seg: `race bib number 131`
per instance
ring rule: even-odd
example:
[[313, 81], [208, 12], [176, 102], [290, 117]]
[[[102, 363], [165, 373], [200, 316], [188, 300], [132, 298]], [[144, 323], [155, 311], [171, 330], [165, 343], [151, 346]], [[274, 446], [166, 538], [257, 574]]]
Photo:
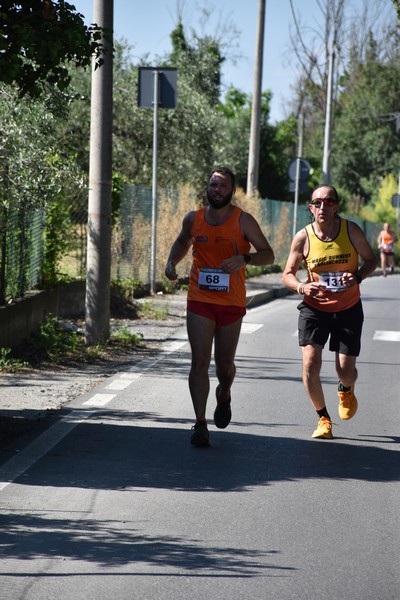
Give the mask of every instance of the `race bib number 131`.
[[342, 277], [343, 273], [341, 272], [323, 272], [319, 273], [319, 282], [326, 285], [326, 289], [331, 292], [341, 292], [345, 290], [346, 286], [344, 285]]
[[220, 269], [206, 268], [201, 268], [199, 274], [198, 285], [199, 289], [203, 290], [223, 292], [229, 292], [229, 274]]

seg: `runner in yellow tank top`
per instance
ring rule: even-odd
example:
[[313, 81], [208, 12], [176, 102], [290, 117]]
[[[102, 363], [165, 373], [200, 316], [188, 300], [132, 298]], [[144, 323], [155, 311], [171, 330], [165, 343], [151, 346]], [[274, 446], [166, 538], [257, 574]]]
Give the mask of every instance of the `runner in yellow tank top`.
[[313, 223], [306, 227], [308, 247], [308, 253], [304, 259], [306, 264], [309, 281], [320, 282], [326, 286], [315, 296], [304, 296], [304, 302], [310, 306], [326, 312], [338, 312], [352, 307], [359, 301], [360, 297], [359, 285], [347, 286], [343, 278], [345, 272], [356, 273], [358, 269], [358, 254], [350, 238], [348, 230], [349, 221], [339, 218], [337, 237], [326, 240], [321, 239], [315, 232]]
[[[299, 306], [299, 344], [302, 348], [303, 366], [303, 382], [319, 418], [318, 425], [311, 437], [332, 439], [332, 423], [326, 405], [320, 378], [323, 346], [330, 337], [329, 349], [335, 353], [335, 363], [338, 376], [339, 417], [350, 420], [356, 412], [358, 403], [354, 393], [354, 385], [357, 378], [356, 359], [359, 354], [363, 319], [363, 313], [359, 285], [365, 278], [375, 270], [377, 263], [375, 255], [363, 232], [357, 224], [339, 217], [339, 197], [334, 186], [320, 185], [314, 191], [308, 207], [314, 219], [313, 223], [297, 233], [293, 239], [290, 252], [282, 278], [283, 284], [304, 297]], [[304, 260], [307, 270], [307, 279], [303, 282], [298, 279], [297, 272]], [[359, 267], [359, 257], [363, 263]]]
[[[274, 254], [258, 223], [253, 216], [232, 205], [231, 200], [235, 192], [235, 176], [229, 168], [223, 167], [213, 170], [209, 178], [207, 189], [208, 206], [197, 211], [191, 211], [184, 217], [181, 230], [170, 251], [165, 272], [166, 277], [172, 280], [177, 279], [176, 266], [192, 247], [193, 257], [188, 294], [187, 315], [187, 330], [192, 353], [191, 367], [189, 375], [189, 387], [197, 423], [192, 427], [191, 443], [196, 446], [210, 446], [206, 415], [206, 409], [210, 386], [208, 370], [210, 365], [213, 342], [216, 373], [219, 383], [216, 389], [217, 405], [214, 414], [214, 423], [219, 428], [226, 428], [231, 418], [231, 390], [236, 370], [234, 360], [243, 317], [245, 313], [245, 268], [247, 263], [258, 265], [273, 264]], [[251, 245], [255, 251], [250, 253]]]

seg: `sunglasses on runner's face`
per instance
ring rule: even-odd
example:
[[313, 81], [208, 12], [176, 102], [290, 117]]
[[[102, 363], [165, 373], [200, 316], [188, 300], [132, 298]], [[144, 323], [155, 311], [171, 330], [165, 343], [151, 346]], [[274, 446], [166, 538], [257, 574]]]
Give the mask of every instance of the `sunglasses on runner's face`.
[[333, 206], [337, 204], [338, 202], [335, 198], [329, 197], [321, 199], [317, 198], [313, 200], [310, 201], [309, 204], [317, 208], [321, 208], [320, 207], [323, 202], [325, 206]]

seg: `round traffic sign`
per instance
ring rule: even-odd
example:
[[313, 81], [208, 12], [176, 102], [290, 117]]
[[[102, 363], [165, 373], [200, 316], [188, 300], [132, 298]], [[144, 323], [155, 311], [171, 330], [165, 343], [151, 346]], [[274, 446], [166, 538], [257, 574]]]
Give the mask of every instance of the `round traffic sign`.
[[299, 158], [294, 158], [289, 164], [288, 169], [288, 173], [289, 177], [292, 181], [296, 181], [297, 165], [298, 161], [300, 162], [300, 166], [299, 177], [300, 181], [306, 181], [309, 175], [310, 171], [310, 164], [305, 159]]

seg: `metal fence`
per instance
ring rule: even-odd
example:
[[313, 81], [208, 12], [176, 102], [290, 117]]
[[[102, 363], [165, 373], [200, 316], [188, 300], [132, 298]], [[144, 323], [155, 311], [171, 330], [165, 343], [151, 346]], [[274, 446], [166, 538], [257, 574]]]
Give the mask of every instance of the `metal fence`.
[[0, 216], [1, 253], [0, 264], [0, 304], [3, 305], [11, 300], [23, 296], [27, 291], [36, 287], [41, 280], [44, 243], [45, 215], [44, 210], [28, 210], [23, 212], [12, 207], [8, 208], [2, 206]]
[[[44, 243], [45, 215], [43, 210], [31, 211], [24, 213], [3, 209], [0, 217], [1, 245], [0, 286], [0, 304], [22, 296], [41, 282]], [[111, 276], [113, 280], [141, 282], [144, 286], [150, 284], [152, 231], [152, 191], [150, 187], [134, 186], [125, 186], [118, 214], [114, 216], [111, 255], [112, 259]], [[170, 247], [180, 230], [184, 214], [198, 206], [198, 200], [188, 191], [183, 193], [172, 190], [160, 190], [156, 223], [156, 255], [155, 276], [157, 281], [161, 281]], [[274, 250], [277, 264], [283, 266], [289, 251], [293, 233], [294, 203], [268, 199], [256, 200], [250, 208], [239, 198], [239, 204], [254, 214]], [[58, 265], [58, 272], [73, 278], [82, 278], [86, 276], [87, 203], [83, 201], [70, 204], [69, 231], [61, 233], [68, 236], [68, 249]], [[360, 225], [372, 246], [376, 248], [376, 239], [382, 225], [353, 217], [349, 217]], [[296, 230], [305, 226], [309, 221], [309, 212], [305, 206], [298, 206]], [[184, 277], [189, 274], [190, 260], [189, 256], [179, 265], [179, 276]]]

